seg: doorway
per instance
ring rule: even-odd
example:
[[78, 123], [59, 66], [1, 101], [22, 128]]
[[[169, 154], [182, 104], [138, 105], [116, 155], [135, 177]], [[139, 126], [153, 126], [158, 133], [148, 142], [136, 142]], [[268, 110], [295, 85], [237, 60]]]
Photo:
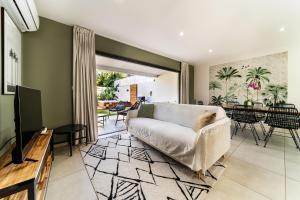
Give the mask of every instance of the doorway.
[[[113, 109], [118, 106], [127, 109], [134, 105], [136, 102], [141, 100], [145, 103], [164, 102], [175, 103], [179, 103], [179, 72], [175, 72], [134, 63], [98, 55], [96, 56], [97, 76], [97, 98], [98, 102], [97, 106], [98, 120], [98, 130], [99, 135], [106, 134], [126, 129], [124, 122], [119, 117], [117, 122], [117, 111]], [[103, 115], [108, 115], [107, 117], [103, 117]], [[109, 80], [102, 81], [107, 78]]]

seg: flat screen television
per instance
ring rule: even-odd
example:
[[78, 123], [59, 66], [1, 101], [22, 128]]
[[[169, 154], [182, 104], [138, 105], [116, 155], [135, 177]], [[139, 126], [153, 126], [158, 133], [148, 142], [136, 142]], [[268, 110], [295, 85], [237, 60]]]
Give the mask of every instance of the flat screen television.
[[23, 162], [26, 157], [26, 155], [32, 146], [37, 135], [40, 134], [43, 128], [42, 117], [41, 95], [41, 91], [33, 89], [20, 86], [16, 86], [14, 101], [15, 128], [16, 138], [16, 145], [12, 152], [12, 159], [13, 163], [18, 164]]

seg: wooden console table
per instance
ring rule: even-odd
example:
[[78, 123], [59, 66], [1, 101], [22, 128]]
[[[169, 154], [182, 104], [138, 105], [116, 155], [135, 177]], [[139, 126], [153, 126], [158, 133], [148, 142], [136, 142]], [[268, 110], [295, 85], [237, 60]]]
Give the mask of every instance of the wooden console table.
[[34, 200], [43, 200], [45, 196], [46, 190], [52, 162], [53, 158], [53, 147], [52, 130], [48, 130], [46, 134], [37, 136], [31, 149], [28, 153], [26, 157], [33, 159], [38, 161], [36, 162], [25, 161], [21, 164], [12, 164], [6, 165], [12, 160], [11, 155], [11, 151], [12, 149], [5, 153], [0, 159], [0, 199], [3, 198], [3, 200], [27, 200], [25, 199]]

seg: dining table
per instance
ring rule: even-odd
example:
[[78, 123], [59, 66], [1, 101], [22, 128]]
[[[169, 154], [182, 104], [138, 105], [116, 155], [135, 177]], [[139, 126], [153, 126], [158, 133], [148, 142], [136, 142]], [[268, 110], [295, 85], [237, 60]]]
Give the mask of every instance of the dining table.
[[[291, 114], [289, 113], [278, 110], [270, 109], [272, 110], [268, 109], [271, 108], [266, 106], [262, 107], [254, 107], [250, 106], [248, 107], [238, 108], [233, 105], [228, 105], [224, 104], [226, 105], [222, 105], [222, 108], [226, 111], [239, 110], [244, 111], [251, 110], [252, 112], [261, 113], [265, 113], [263, 114], [269, 113], [286, 114]], [[300, 114], [298, 111], [298, 116], [300, 116]]]

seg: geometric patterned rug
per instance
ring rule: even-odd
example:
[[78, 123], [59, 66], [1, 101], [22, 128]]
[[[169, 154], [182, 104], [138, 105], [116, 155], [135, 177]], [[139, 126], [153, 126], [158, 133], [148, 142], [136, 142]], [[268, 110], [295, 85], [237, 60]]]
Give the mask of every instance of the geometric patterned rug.
[[199, 179], [196, 173], [144, 143], [128, 133], [126, 130], [115, 135], [111, 135], [99, 139], [93, 144], [81, 147], [81, 154], [88, 173], [89, 177], [96, 192], [99, 200], [109, 200], [113, 199], [120, 200], [203, 200], [223, 172], [225, 167], [221, 160], [208, 170], [205, 178]]

